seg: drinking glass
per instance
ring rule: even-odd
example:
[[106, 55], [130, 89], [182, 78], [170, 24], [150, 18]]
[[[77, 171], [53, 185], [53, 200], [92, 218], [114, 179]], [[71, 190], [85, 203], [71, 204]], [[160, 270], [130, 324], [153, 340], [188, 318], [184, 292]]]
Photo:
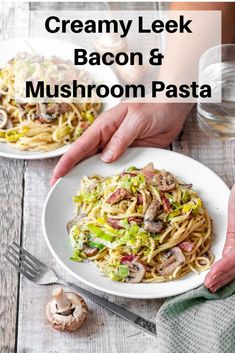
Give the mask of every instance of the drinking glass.
[[199, 65], [199, 81], [201, 85], [206, 83], [210, 85], [212, 90], [212, 97], [219, 97], [221, 101], [215, 102], [208, 102], [198, 101], [198, 117], [200, 126], [206, 133], [218, 136], [224, 138], [235, 139], [235, 44], [230, 44], [226, 45], [222, 45], [214, 47], [206, 51], [201, 57]]

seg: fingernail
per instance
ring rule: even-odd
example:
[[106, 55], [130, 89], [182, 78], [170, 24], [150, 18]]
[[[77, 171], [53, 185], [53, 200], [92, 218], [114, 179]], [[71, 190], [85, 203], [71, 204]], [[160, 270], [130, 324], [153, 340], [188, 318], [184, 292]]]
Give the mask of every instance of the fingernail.
[[219, 288], [219, 287], [215, 287], [212, 291], [214, 294]]
[[223, 273], [221, 272], [219, 272], [215, 274], [212, 278], [212, 280], [213, 280], [218, 277]]
[[113, 160], [114, 156], [114, 154], [111, 150], [107, 149], [108, 150], [104, 150], [104, 151], [101, 155], [101, 159], [105, 162], [109, 162]]

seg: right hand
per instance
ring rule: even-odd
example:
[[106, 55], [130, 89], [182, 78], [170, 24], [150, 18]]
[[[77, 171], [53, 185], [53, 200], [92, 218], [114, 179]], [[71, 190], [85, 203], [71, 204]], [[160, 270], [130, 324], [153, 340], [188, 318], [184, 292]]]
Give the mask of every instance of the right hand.
[[74, 142], [67, 153], [62, 156], [55, 168], [51, 180], [51, 186], [61, 177], [65, 175], [80, 161], [101, 151], [101, 159], [105, 162], [112, 162], [119, 158], [129, 146], [166, 147], [174, 140], [181, 130], [187, 116], [192, 107], [192, 104], [171, 103], [172, 104], [162, 103], [121, 103], [115, 107], [102, 113], [77, 141]]

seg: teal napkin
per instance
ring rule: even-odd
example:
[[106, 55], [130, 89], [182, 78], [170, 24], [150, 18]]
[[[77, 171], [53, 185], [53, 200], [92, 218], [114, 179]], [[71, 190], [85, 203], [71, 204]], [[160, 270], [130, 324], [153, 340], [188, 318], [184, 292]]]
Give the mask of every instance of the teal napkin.
[[181, 295], [167, 300], [163, 305], [159, 311], [156, 320], [157, 327], [158, 353], [235, 353], [235, 280], [228, 285], [220, 289], [214, 294], [211, 293], [203, 286]]

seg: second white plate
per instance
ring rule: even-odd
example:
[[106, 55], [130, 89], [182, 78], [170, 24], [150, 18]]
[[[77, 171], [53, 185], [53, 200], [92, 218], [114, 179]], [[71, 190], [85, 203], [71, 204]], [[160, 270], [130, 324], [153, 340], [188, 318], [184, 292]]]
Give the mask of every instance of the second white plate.
[[[24, 52], [30, 52], [30, 49], [45, 57], [58, 56], [64, 59], [70, 59], [73, 55], [74, 49], [79, 47], [75, 44], [59, 40], [43, 38], [27, 38], [25, 39], [15, 39], [3, 41], [0, 42], [1, 51], [0, 58], [0, 67], [1, 67], [14, 57], [17, 53]], [[47, 152], [40, 152], [20, 151], [3, 142], [0, 145], [0, 156], [4, 157], [29, 160], [34, 159], [39, 159], [50, 158], [62, 155], [69, 149], [70, 144], [55, 150]], [[95, 66], [87, 66], [86, 69], [92, 76], [95, 82], [103, 82], [108, 85], [113, 85], [118, 83], [118, 80], [111, 68], [104, 65], [101, 65], [98, 71]], [[119, 99], [115, 99], [110, 96], [108, 103], [103, 103], [103, 107], [102, 111], [109, 109], [119, 103]]]

